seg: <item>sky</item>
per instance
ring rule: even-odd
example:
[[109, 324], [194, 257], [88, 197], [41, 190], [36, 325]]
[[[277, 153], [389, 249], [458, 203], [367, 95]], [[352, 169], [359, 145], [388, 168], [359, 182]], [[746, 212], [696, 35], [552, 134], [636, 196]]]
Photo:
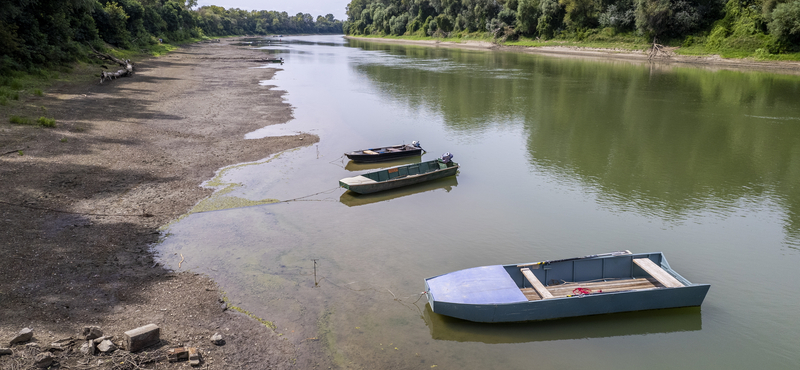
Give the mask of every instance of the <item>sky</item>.
[[332, 13], [337, 20], [346, 20], [345, 8], [349, 4], [350, 0], [198, 0], [198, 6], [213, 5], [220, 6], [228, 9], [233, 8], [237, 8], [245, 10], [266, 10], [285, 11], [292, 16], [298, 13], [309, 13], [315, 18], [320, 15], [324, 16]]

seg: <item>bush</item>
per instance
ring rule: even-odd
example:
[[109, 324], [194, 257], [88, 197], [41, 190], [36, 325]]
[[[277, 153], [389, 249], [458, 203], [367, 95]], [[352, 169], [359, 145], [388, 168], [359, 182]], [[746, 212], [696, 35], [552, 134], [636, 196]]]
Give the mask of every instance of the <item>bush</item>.
[[44, 127], [56, 127], [56, 120], [54, 119], [49, 119], [43, 116], [36, 120], [38, 124]]

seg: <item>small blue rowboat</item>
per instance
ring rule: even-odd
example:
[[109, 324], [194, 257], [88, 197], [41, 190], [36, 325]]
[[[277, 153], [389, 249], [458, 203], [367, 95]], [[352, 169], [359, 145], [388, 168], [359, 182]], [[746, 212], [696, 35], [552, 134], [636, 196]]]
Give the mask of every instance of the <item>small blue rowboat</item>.
[[661, 252], [633, 254], [629, 250], [561, 260], [521, 264], [497, 265], [471, 268], [425, 279], [427, 298], [434, 313], [476, 322], [509, 322], [530, 321], [634, 311], [681, 307], [700, 306], [710, 288], [709, 284], [693, 284], [672, 270]]

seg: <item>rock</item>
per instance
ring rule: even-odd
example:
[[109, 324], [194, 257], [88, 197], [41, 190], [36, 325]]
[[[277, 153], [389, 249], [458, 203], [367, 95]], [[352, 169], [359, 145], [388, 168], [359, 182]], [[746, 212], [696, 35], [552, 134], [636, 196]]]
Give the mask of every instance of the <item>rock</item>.
[[23, 343], [28, 341], [33, 338], [33, 333], [31, 329], [29, 328], [24, 328], [10, 341], [10, 345], [12, 345], [16, 343]]
[[189, 362], [191, 366], [199, 366], [200, 364], [200, 355], [199, 350], [195, 347], [189, 347], [188, 350], [189, 358]]
[[225, 343], [225, 342], [221, 334], [217, 333], [215, 333], [211, 338], [211, 342], [216, 345], [224, 345]]
[[9, 348], [0, 348], [0, 356], [5, 355], [12, 355], [13, 353], [13, 351]]
[[93, 340], [88, 340], [81, 346], [80, 351], [81, 353], [93, 355], [95, 354], [95, 348], [96, 350], [95, 344]]
[[109, 340], [113, 338], [113, 336], [101, 336], [103, 337], [95, 338], [93, 341], [96, 343], [94, 344], [99, 344], [105, 340]]
[[46, 368], [53, 364], [54, 359], [51, 353], [49, 352], [43, 352], [38, 354], [37, 354], [34, 359], [34, 365], [39, 368]]
[[84, 338], [84, 339], [89, 340], [98, 338], [103, 336], [103, 332], [99, 327], [95, 326], [88, 326], [83, 328], [82, 334]]
[[97, 347], [98, 350], [102, 353], [107, 354], [112, 352], [116, 350], [117, 346], [110, 340], [106, 339], [101, 342]]
[[135, 352], [149, 346], [156, 344], [160, 342], [160, 328], [154, 324], [150, 324], [125, 332], [124, 335], [125, 346], [128, 351]]

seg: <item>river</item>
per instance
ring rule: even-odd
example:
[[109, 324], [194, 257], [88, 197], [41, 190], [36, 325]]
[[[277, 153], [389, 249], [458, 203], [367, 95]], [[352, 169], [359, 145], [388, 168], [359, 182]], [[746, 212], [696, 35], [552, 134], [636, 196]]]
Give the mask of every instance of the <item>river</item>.
[[[337, 35], [270, 38], [250, 46], [286, 60], [274, 79], [262, 83], [287, 92], [286, 101], [294, 107], [294, 120], [250, 133], [248, 138], [299, 133], [318, 134], [320, 142], [258, 161], [224, 168], [206, 184], [219, 191], [165, 230], [164, 240], [156, 248], [163, 263], [181, 269], [204, 273], [218, 281], [231, 303], [275, 323], [276, 331], [303, 348], [317, 348], [342, 369], [518, 369], [522, 368], [663, 369], [795, 369], [800, 367], [800, 268], [800, 76], [719, 70], [615, 60], [598, 61], [508, 52], [477, 51], [348, 41]], [[712, 284], [703, 306], [517, 324], [475, 324], [432, 314], [421, 296], [425, 278], [469, 267], [559, 259], [628, 249], [634, 252], [663, 252], [673, 268], [691, 282]], [[388, 193], [358, 198], [337, 187], [338, 180], [375, 167], [348, 163], [342, 152], [378, 146], [420, 140], [427, 161], [449, 151], [462, 168], [456, 177]]]

